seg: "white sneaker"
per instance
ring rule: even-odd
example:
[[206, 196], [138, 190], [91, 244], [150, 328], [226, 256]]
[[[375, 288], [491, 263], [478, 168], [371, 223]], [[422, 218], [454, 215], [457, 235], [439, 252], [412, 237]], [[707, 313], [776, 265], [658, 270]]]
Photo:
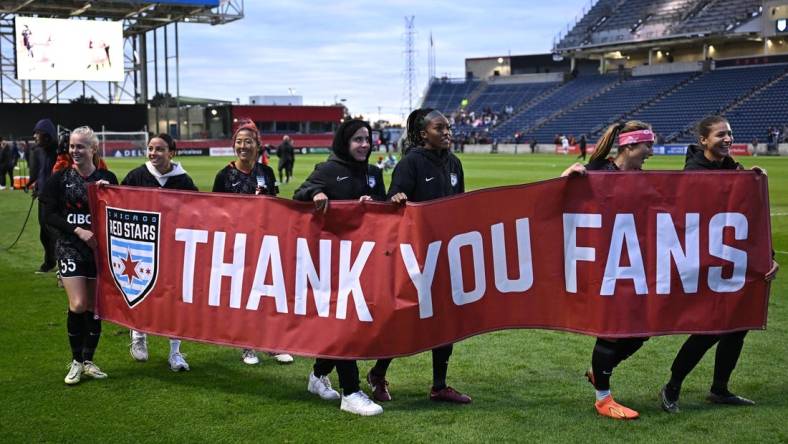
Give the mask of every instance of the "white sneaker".
[[97, 379], [105, 379], [108, 375], [105, 373], [96, 365], [91, 361], [85, 361], [83, 365], [83, 374], [92, 378]]
[[374, 416], [383, 413], [383, 408], [379, 405], [373, 402], [364, 392], [360, 390], [347, 396], [342, 396], [340, 410], [364, 416]]
[[75, 360], [74, 360], [66, 367], [70, 369], [69, 370], [64, 380], [65, 384], [72, 385], [79, 383], [84, 369], [83, 364]]
[[322, 400], [333, 400], [340, 399], [340, 394], [336, 391], [332, 389], [331, 383], [328, 376], [316, 377], [312, 371], [309, 376], [308, 391], [319, 396]]
[[289, 364], [293, 363], [294, 360], [292, 356], [284, 353], [280, 354], [273, 353], [269, 353], [269, 356], [273, 357], [278, 363], [283, 364]]
[[251, 349], [243, 349], [242, 356], [241, 356], [244, 363], [248, 365], [255, 365], [259, 363], [259, 359], [256, 352]]
[[146, 334], [137, 332], [130, 330], [131, 340], [130, 349], [130, 353], [133, 358], [137, 361], [143, 362], [148, 360], [147, 338]]
[[177, 353], [170, 354], [168, 360], [171, 371], [177, 372], [182, 370], [185, 371], [189, 371], [190, 368], [184, 357], [180, 352], [175, 352]]

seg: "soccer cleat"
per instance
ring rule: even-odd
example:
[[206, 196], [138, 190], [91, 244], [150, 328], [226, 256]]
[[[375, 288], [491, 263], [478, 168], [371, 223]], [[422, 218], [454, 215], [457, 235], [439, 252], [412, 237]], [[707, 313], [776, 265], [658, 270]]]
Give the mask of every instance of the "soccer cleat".
[[141, 333], [130, 330], [131, 339], [132, 341], [130, 345], [130, 353], [134, 360], [138, 361], [143, 362], [148, 360], [147, 337], [144, 333]]
[[105, 373], [96, 365], [91, 361], [85, 361], [83, 367], [83, 374], [92, 378], [97, 379], [105, 379], [108, 375]]
[[243, 362], [248, 365], [255, 365], [259, 363], [259, 359], [256, 352], [251, 349], [243, 349], [241, 357]]
[[42, 263], [38, 269], [38, 270], [34, 272], [37, 274], [42, 274], [47, 273], [51, 271], [55, 268], [55, 266], [50, 264]]
[[330, 380], [327, 376], [316, 377], [313, 372], [309, 374], [308, 390], [309, 392], [317, 395], [324, 400], [333, 400], [340, 399], [340, 394], [332, 388]]
[[447, 386], [442, 389], [437, 391], [432, 389], [430, 393], [430, 400], [435, 401], [440, 401], [453, 403], [466, 404], [471, 403], [472, 399], [468, 395], [460, 393], [451, 387]]
[[184, 357], [180, 352], [170, 354], [168, 359], [169, 365], [171, 370], [175, 372], [184, 371], [189, 371], [190, 368]]
[[290, 354], [280, 353], [282, 354], [273, 353], [269, 353], [269, 356], [273, 357], [278, 363], [283, 364], [289, 364], [293, 363], [294, 359], [293, 358]]
[[720, 395], [710, 392], [706, 399], [709, 402], [716, 404], [720, 404], [738, 406], [750, 406], [755, 405], [755, 402], [749, 399], [730, 393], [726, 395]]
[[622, 405], [617, 403], [613, 398], [611, 394], [600, 400], [595, 402], [595, 408], [600, 415], [609, 417], [615, 419], [625, 420], [636, 419], [639, 417], [639, 413]]
[[75, 360], [74, 360], [66, 367], [70, 369], [69, 370], [64, 380], [65, 383], [69, 385], [74, 385], [80, 382], [81, 377], [84, 368], [83, 364]]
[[360, 390], [347, 396], [342, 396], [340, 408], [343, 411], [364, 416], [373, 416], [383, 413], [383, 408], [379, 405], [374, 403], [364, 392]]
[[661, 406], [662, 410], [668, 413], [673, 413], [671, 414], [679, 413], [680, 411], [678, 403], [678, 396], [675, 397], [675, 399], [671, 398], [667, 391], [668, 390], [667, 385], [662, 387], [659, 394], [660, 398]]
[[385, 377], [381, 377], [373, 374], [370, 370], [367, 375], [366, 379], [372, 391], [372, 395], [375, 400], [380, 402], [384, 402], [391, 401], [391, 396], [388, 387], [389, 384]]

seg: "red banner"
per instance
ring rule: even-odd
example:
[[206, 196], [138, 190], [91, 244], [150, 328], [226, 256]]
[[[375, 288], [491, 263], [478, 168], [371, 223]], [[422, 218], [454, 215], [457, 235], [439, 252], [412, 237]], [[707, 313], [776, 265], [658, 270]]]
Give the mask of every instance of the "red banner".
[[554, 329], [608, 337], [646, 336], [692, 332], [712, 333], [765, 328], [769, 286], [763, 278], [770, 267], [770, 227], [767, 177], [751, 172], [678, 172], [616, 173], [592, 172], [586, 177], [549, 180], [531, 184], [480, 190], [433, 202], [398, 206], [380, 203], [332, 202], [326, 215], [316, 214], [311, 204], [269, 197], [185, 192], [111, 186], [90, 189], [93, 226], [98, 240], [98, 314], [104, 319], [153, 334], [265, 350], [326, 357], [371, 358], [412, 354], [485, 332], [509, 328]]

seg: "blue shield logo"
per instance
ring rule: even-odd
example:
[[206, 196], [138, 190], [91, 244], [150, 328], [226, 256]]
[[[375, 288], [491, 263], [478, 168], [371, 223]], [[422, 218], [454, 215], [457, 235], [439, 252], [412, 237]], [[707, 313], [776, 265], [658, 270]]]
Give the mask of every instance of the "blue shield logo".
[[159, 230], [161, 215], [157, 212], [146, 212], [107, 207], [106, 214], [109, 265], [114, 282], [123, 295], [127, 304], [131, 308], [143, 301], [155, 286], [157, 276], [159, 255]]

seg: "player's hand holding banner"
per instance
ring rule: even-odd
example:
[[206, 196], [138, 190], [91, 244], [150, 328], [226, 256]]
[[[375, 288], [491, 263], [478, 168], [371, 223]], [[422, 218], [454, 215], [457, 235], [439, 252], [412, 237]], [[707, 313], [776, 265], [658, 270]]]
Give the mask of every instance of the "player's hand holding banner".
[[508, 328], [546, 328], [610, 337], [648, 336], [684, 332], [718, 332], [765, 328], [769, 287], [763, 279], [771, 264], [767, 177], [749, 172], [715, 172], [705, 173], [656, 172], [632, 174], [591, 173], [586, 177], [550, 180], [526, 185], [481, 190], [429, 203], [402, 206], [368, 202], [333, 202], [327, 214], [315, 213], [312, 204], [265, 197], [156, 190], [109, 186], [91, 188], [91, 207], [98, 247], [99, 294], [97, 312], [106, 320], [158, 335], [253, 348], [327, 357], [369, 358], [410, 354], [487, 331]]

